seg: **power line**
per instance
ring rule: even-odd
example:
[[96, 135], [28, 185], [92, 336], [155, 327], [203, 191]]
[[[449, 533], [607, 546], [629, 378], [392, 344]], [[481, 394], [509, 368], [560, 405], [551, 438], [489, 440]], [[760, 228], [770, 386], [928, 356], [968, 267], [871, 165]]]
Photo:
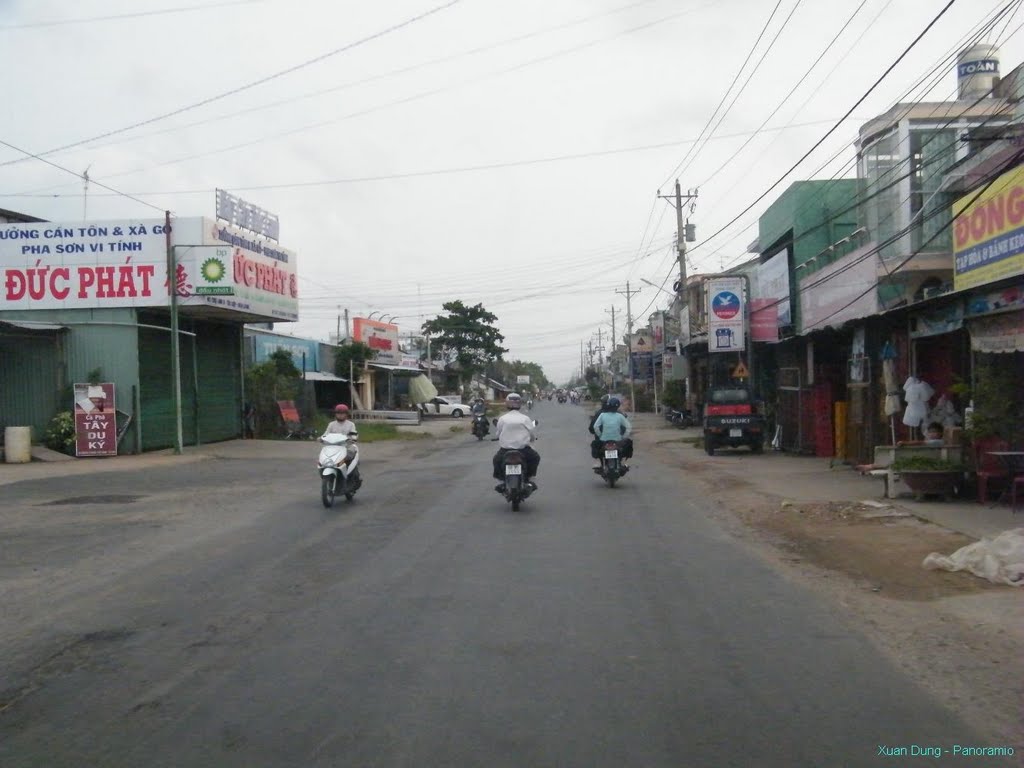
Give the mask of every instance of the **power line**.
[[[34, 154], [26, 150], [16, 146], [6, 141], [0, 139], [0, 144], [53, 167], [82, 179], [82, 174], [77, 173], [67, 168], [47, 159]], [[121, 192], [114, 188], [90, 178], [91, 183], [115, 193], [119, 196], [132, 200], [155, 210], [163, 211], [163, 209], [139, 198], [127, 193]]]
[[[920, 88], [930, 76], [933, 82], [925, 88], [922, 92], [921, 98], [928, 93], [941, 78], [945, 76], [945, 73], [936, 74], [939, 70], [947, 64], [951, 57], [955, 58], [958, 51], [973, 34], [976, 40], [984, 33], [984, 28], [994, 26], [998, 21], [1007, 11], [1012, 3], [1008, 3], [998, 12], [994, 9], [990, 14], [994, 14], [994, 18], [987, 23], [983, 20], [971, 31], [969, 32], [956, 44], [924, 75], [901, 96], [896, 100], [897, 105], [912, 92]], [[743, 211], [732, 219], [724, 226], [719, 229], [692, 249], [692, 251], [696, 251], [707, 245], [709, 242], [735, 223], [738, 219], [752, 208], [783, 180], [787, 176], [829, 136], [836, 129], [834, 128], [828, 133], [811, 148], [811, 150], [792, 167], [762, 195]], [[849, 143], [845, 144], [825, 162], [819, 166], [815, 173], [826, 167], [830, 164], [842, 153], [848, 151]], [[856, 155], [852, 160], [847, 163], [831, 177], [834, 179], [857, 163]], [[731, 242], [738, 238], [741, 234], [757, 224], [758, 222], [754, 221], [745, 227], [735, 236], [728, 242]], [[883, 74], [881, 79], [874, 84], [868, 92], [869, 94], [877, 85], [900, 60], [897, 59], [887, 72]], [[907, 105], [904, 114], [906, 114], [918, 103], [916, 102]], [[868, 28], [872, 26], [881, 14], [877, 14], [870, 24]], [[912, 48], [924, 33], [909, 46]], [[948, 10], [948, 6], [940, 12], [940, 16]], [[899, 57], [901, 58], [906, 55], [909, 50], [909, 48]], [[928, 27], [932, 26], [938, 18], [937, 16]], [[854, 45], [857, 44], [864, 33], [863, 32]], [[801, 106], [801, 110], [810, 98]], [[734, 189], [739, 182], [731, 187]], [[826, 77], [826, 82], [831, 73], [831, 72]], [[1000, 6], [997, 4], [996, 9]]]
[[[924, 250], [959, 218], [967, 208], [981, 197], [1001, 175], [1019, 161], [1023, 153], [1019, 151], [1012, 156], [1000, 169], [992, 174], [983, 188], [978, 191], [970, 201], [951, 217], [950, 221], [928, 238], [919, 248], [898, 264], [888, 277], [898, 273]], [[810, 326], [807, 330], [823, 323], [854, 304], [872, 291], [877, 289], [883, 281], [877, 280], [873, 285], [846, 304]]]
[[[773, 37], [768, 46], [744, 81], [742, 85], [733, 96], [729, 104], [720, 116], [708, 135], [709, 139], [715, 133], [753, 79], [757, 72], [768, 56], [803, 0], [797, 0]], [[686, 172], [699, 155], [701, 148], [695, 148], [692, 157], [678, 174], [684, 177]]]
[[[743, 63], [723, 95], [719, 103], [706, 123], [699, 136], [697, 141], [700, 141], [723, 106], [729, 94], [742, 74], [767, 30], [778, 9], [781, 5], [782, 0], [777, 0], [776, 4], [747, 55]], [[663, 187], [672, 180], [678, 169], [682, 167], [693, 152], [693, 146], [679, 163], [669, 174], [667, 178], [658, 187]]]
[[[296, 72], [404, 28], [440, 12], [462, 1], [460, 0], [449, 0], [443, 4], [372, 34], [312, 58], [258, 79], [159, 115], [116, 129], [38, 153], [37, 157], [48, 155], [122, 133], [178, 115], [243, 92]], [[18, 161], [8, 161], [0, 164], [4, 166]]]
[[[311, 188], [326, 186], [419, 178], [495, 170], [585, 159], [661, 149], [692, 143], [694, 139], [639, 145], [580, 153], [574, 153], [504, 162], [399, 173], [299, 182], [253, 185], [221, 185], [237, 192]], [[163, 196], [208, 194], [214, 191], [213, 187], [136, 192], [138, 196]], [[71, 198], [80, 197], [82, 193], [64, 194], [47, 194], [41, 190], [17, 193], [0, 193], [0, 197], [10, 197]], [[832, 123], [833, 118], [800, 124], [791, 127], [804, 127]], [[716, 136], [714, 140], [722, 140], [749, 136], [749, 132]], [[137, 172], [132, 171], [113, 174], [105, 178], [113, 178]], [[761, 132], [772, 132], [777, 128], [761, 128]]]
[[[917, 85], [913, 86], [900, 97], [901, 99], [914, 90], [920, 90], [922, 96], [930, 91], [946, 73], [935, 71], [945, 65], [943, 61], [918, 81]], [[939, 130], [947, 128], [989, 97], [995, 89], [991, 89], [959, 112], [951, 115]], [[896, 185], [909, 176], [908, 173], [895, 177], [893, 183], [882, 186], [874, 193], [835, 214], [837, 216], [855, 209], [862, 203], [873, 198]], [[982, 23], [969, 33], [976, 40], [981, 38], [985, 33], [984, 26], [993, 27], [1009, 7], [1008, 5], [987, 24]], [[877, 183], [881, 184], [886, 176], [897, 173], [912, 161], [909, 154], [904, 159], [890, 167], [878, 178]], [[834, 183], [838, 177], [858, 163], [858, 155], [854, 157], [835, 173], [829, 181]], [[935, 107], [931, 110], [930, 117], [934, 117], [941, 107], [955, 97], [958, 88], [954, 87], [953, 91], [944, 101], [936, 103]], [[1006, 116], [1006, 111], [994, 113], [985, 118], [978, 127], [983, 127], [992, 121]], [[902, 118], [921, 102], [915, 101], [905, 105], [901, 115], [893, 118], [894, 123]], [[759, 222], [755, 220], [741, 230], [725, 244], [733, 242]], [[791, 242], [795, 242], [825, 226], [821, 224], [813, 227]], [[816, 170], [820, 171], [842, 152], [846, 151], [847, 147], [843, 147]], [[937, 139], [938, 134], [934, 134], [921, 147], [922, 151]], [[728, 262], [726, 266], [734, 264], [747, 255], [742, 253]], [[1024, 27], [1022, 23], [1009, 35], [1008, 40], [1016, 35]], [[956, 54], [961, 47], [959, 42], [946, 57]], [[900, 142], [898, 146], [909, 142], [911, 136], [907, 135]], [[810, 202], [798, 211], [796, 215], [807, 210]], [[925, 79], [935, 73], [930, 83], [925, 84]], [[967, 45], [972, 44], [968, 40]]]
[[[467, 85], [479, 83], [493, 77], [511, 73], [524, 68], [604, 43], [621, 36], [638, 32], [716, 4], [714, 0], [702, 6], [674, 13], [616, 33], [612, 35], [585, 43], [524, 62], [460, 83], [443, 86], [332, 119], [303, 125], [292, 129], [252, 140], [172, 159], [148, 166], [110, 174], [105, 178], [116, 178], [158, 168], [247, 148], [260, 144], [336, 124], [340, 122], [369, 114], [386, 108], [411, 102]], [[55, 151], [93, 141], [89, 139], [51, 151]], [[0, 163], [1, 168], [6, 163]]]
[[910, 52], [927, 33], [948, 11], [955, 4], [957, 0], [949, 0], [939, 12], [867, 90], [850, 108], [841, 120], [831, 128], [783, 174], [753, 201], [725, 225], [714, 232], [705, 242], [714, 238], [754, 207], [784, 181], [816, 149], [824, 143], [854, 111], [877, 87]]
[[0, 25], [0, 31], [11, 30], [29, 29], [101, 22], [184, 13], [217, 9], [227, 7], [265, 2], [267, 0], [228, 0], [230, 1], [201, 5], [183, 6], [111, 15], [42, 21], [28, 22]]
[[236, 111], [117, 140], [96, 145], [93, 149], [101, 149], [133, 142], [234, 118], [325, 95], [390, 78], [431, 66], [486, 52], [591, 21], [596, 19], [626, 11], [659, 0], [638, 0], [611, 10], [578, 18], [494, 43], [451, 54], [326, 88], [257, 105]]
[[[765, 119], [758, 128], [759, 131], [775, 116], [788, 100], [804, 82], [823, 58], [832, 48], [841, 36], [854, 20], [869, 0], [861, 0], [861, 2], [802, 76]], [[733, 162], [753, 140], [757, 134], [754, 133], [740, 146], [738, 150], [709, 175], [708, 179], [697, 186], [703, 187]]]

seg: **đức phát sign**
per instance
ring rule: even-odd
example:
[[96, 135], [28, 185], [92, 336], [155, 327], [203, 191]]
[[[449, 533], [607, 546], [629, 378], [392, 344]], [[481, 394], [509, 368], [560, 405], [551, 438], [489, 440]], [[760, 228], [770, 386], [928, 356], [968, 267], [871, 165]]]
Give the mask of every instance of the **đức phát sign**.
[[112, 382], [99, 384], [74, 384], [74, 413], [76, 444], [76, 457], [117, 456], [117, 418], [115, 408], [115, 386]]
[[[0, 224], [0, 310], [166, 307], [170, 302], [170, 287], [168, 277], [168, 236], [163, 219], [141, 219], [68, 224], [51, 222]], [[284, 321], [298, 320], [298, 278], [295, 253], [274, 243], [198, 216], [172, 221], [171, 244], [175, 259], [174, 291], [180, 307], [210, 306], [256, 318]]]
[[166, 239], [163, 220], [122, 220], [92, 223], [62, 224], [49, 222], [0, 225], [0, 309], [62, 309], [137, 306], [152, 306], [167, 302]]

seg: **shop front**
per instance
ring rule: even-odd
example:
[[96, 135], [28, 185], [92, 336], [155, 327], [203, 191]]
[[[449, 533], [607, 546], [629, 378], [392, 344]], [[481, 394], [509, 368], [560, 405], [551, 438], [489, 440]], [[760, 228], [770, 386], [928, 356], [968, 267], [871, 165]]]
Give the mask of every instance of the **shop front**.
[[[22, 365], [2, 365], [3, 390], [19, 395], [3, 399], [0, 415], [4, 425], [29, 425], [37, 442], [52, 416], [71, 408], [70, 385], [95, 379], [115, 385], [117, 408], [130, 424], [121, 439], [121, 453], [177, 446], [179, 430], [185, 445], [240, 436], [243, 397], [242, 328], [245, 322], [296, 320], [298, 316], [295, 255], [272, 242], [231, 226], [199, 217], [172, 220], [169, 232], [167, 219], [139, 219], [68, 224], [48, 222], [4, 225], [0, 234], [0, 323], [7, 329], [0, 344], [0, 359], [26, 362]], [[180, 396], [172, 372], [178, 368]]]

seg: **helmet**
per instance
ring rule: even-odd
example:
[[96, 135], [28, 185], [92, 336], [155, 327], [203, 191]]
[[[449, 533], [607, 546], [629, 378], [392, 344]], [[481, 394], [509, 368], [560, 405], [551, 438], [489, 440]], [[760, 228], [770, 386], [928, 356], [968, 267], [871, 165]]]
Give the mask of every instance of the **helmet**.
[[617, 410], [621, 405], [621, 401], [616, 397], [610, 397], [607, 402], [607, 407], [612, 410]]
[[335, 406], [334, 411], [336, 413], [349, 413], [349, 407], [344, 404], [339, 404]]
[[506, 406], [510, 409], [518, 409], [522, 407], [522, 397], [517, 393], [510, 393], [505, 400]]
[[601, 396], [600, 401], [602, 405], [602, 406], [607, 405], [608, 405], [609, 401], [609, 394], [605, 394]]

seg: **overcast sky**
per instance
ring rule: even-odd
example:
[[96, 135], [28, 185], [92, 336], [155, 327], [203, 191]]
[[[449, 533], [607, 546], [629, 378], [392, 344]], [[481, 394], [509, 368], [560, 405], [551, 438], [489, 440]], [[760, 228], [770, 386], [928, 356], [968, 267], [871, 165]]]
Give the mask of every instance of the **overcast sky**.
[[[48, 157], [51, 161], [182, 216], [214, 215], [214, 187], [226, 188], [281, 217], [281, 243], [299, 253], [301, 321], [278, 329], [326, 339], [341, 308], [395, 314], [404, 332], [437, 313], [448, 298], [481, 303], [497, 314], [511, 357], [538, 361], [552, 379], [565, 380], [579, 363], [579, 344], [611, 321], [605, 310], [626, 307], [615, 288], [641, 287], [632, 308], [639, 319], [671, 298], [640, 280], [663, 283], [673, 264], [674, 212], [656, 199], [711, 117], [776, 5], [775, 0], [457, 0], [450, 7], [282, 77], [168, 118]], [[385, 3], [313, 0], [0, 0], [0, 66], [5, 74], [0, 139], [36, 153], [127, 127], [266, 77], [408, 21], [450, 0], [390, 0]], [[736, 88], [747, 86], [707, 143], [682, 166], [681, 184], [701, 190], [692, 218], [700, 241], [731, 220], [783, 173], [839, 119], [940, 10], [947, 0], [783, 0]], [[739, 257], [756, 235], [756, 217], [793, 179], [828, 178], [853, 158], [852, 142], [861, 123], [888, 108], [1004, 0], [958, 0], [907, 58], [795, 174], [722, 236], [693, 248], [692, 269], [715, 270]], [[82, 180], [34, 159], [0, 167], [0, 206], [57, 221], [82, 220]], [[89, 219], [160, 216], [157, 210], [93, 187], [88, 200]], [[1001, 29], [1003, 73], [1022, 60], [1024, 11]], [[852, 15], [846, 31], [762, 131], [736, 155]], [[955, 71], [949, 65], [930, 96], [943, 101], [956, 91]], [[749, 83], [746, 77], [781, 28], [781, 34]], [[0, 163], [24, 156], [0, 148]]]

